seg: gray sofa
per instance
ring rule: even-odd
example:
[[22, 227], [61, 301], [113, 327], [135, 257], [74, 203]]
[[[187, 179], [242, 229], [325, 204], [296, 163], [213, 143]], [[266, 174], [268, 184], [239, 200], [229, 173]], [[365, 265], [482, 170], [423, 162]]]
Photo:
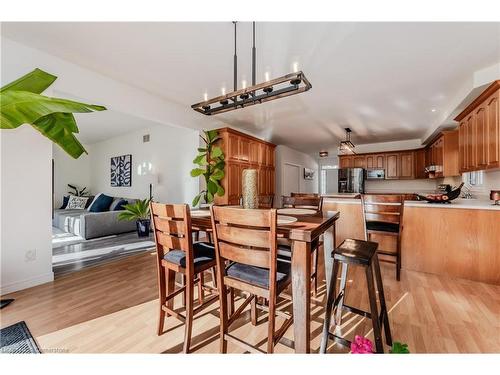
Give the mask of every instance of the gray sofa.
[[[119, 221], [117, 217], [121, 211], [90, 212], [85, 209], [55, 209], [53, 217], [53, 226], [59, 228], [60, 230], [80, 236], [85, 239], [89, 239], [123, 233], [134, 231], [136, 227], [135, 221]], [[114, 199], [125, 199], [130, 203], [134, 203], [136, 199], [120, 198]]]

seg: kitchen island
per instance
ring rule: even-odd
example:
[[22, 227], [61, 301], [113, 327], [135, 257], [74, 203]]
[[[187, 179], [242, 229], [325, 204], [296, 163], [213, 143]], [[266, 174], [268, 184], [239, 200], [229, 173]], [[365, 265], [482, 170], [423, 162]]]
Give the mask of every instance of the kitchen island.
[[[432, 204], [421, 201], [405, 201], [404, 209], [402, 241], [402, 269], [450, 276], [500, 285], [500, 206], [495, 206], [489, 201], [458, 199], [448, 204]], [[346, 238], [364, 239], [364, 229], [360, 199], [346, 198], [334, 198], [324, 197], [323, 209], [341, 212], [337, 225], [337, 246]], [[395, 250], [395, 240], [388, 236], [378, 237], [373, 234], [372, 239], [379, 242], [379, 248], [386, 250]]]

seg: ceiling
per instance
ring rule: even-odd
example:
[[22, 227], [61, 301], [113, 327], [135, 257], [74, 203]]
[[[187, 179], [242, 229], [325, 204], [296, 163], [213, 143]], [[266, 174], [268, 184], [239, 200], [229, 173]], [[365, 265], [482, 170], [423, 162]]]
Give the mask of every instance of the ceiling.
[[[306, 93], [228, 113], [217, 115], [217, 120], [262, 136], [276, 143], [288, 145], [303, 152], [314, 153], [321, 149], [334, 150], [346, 127], [352, 128], [354, 144], [363, 144], [420, 138], [451, 111], [450, 102], [473, 72], [500, 61], [500, 23], [336, 23], [275, 22], [257, 24], [257, 82], [264, 81], [264, 71], [269, 71], [272, 78], [289, 73], [294, 62], [305, 74], [314, 87]], [[230, 22], [218, 23], [2, 23], [2, 33], [7, 37], [147, 91], [188, 108], [191, 104], [201, 101], [206, 91], [210, 97], [219, 95], [223, 86], [230, 92], [233, 85], [233, 26]], [[251, 23], [238, 23], [238, 67], [239, 79], [251, 80]], [[101, 125], [103, 137], [110, 131]], [[101, 135], [97, 131], [91, 139]]]

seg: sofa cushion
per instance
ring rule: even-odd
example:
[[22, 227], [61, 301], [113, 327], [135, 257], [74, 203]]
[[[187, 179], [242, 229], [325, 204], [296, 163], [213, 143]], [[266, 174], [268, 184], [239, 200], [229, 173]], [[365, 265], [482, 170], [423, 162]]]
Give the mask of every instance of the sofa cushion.
[[91, 205], [88, 207], [88, 211], [91, 212], [101, 212], [108, 211], [111, 204], [113, 200], [113, 197], [100, 193], [95, 198]]
[[114, 198], [114, 199], [109, 208], [110, 211], [115, 211], [124, 210], [124, 205], [128, 204], [128, 201], [124, 199], [120, 198]]
[[88, 198], [89, 198], [85, 207], [85, 209], [89, 209], [87, 208], [93, 203], [95, 196], [88, 196]]
[[63, 196], [63, 201], [61, 207], [58, 209], [65, 209], [67, 207], [69, 199], [69, 196]]
[[84, 209], [89, 198], [87, 197], [79, 197], [71, 195], [69, 197], [68, 203], [65, 209]]

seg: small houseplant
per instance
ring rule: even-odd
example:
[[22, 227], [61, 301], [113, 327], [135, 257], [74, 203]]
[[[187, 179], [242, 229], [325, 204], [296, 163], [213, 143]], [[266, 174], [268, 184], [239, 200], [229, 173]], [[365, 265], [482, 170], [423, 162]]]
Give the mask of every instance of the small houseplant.
[[225, 165], [224, 154], [221, 148], [215, 145], [220, 138], [217, 130], [211, 130], [207, 131], [203, 130], [204, 136], [200, 136], [204, 143], [203, 147], [198, 148], [198, 154], [192, 162], [198, 166], [191, 170], [191, 176], [196, 177], [203, 176], [205, 183], [205, 189], [195, 196], [192, 202], [193, 207], [197, 207], [202, 198], [205, 203], [209, 204], [213, 202], [215, 195], [223, 196], [225, 192], [220, 182], [225, 177], [224, 169]]
[[70, 189], [74, 191], [68, 191], [68, 193], [75, 196], [80, 197], [86, 196], [88, 193], [87, 188], [85, 187], [82, 189], [80, 189], [76, 186], [71, 184], [67, 184]]
[[123, 205], [124, 210], [118, 214], [118, 220], [129, 221], [136, 220], [136, 226], [138, 237], [148, 237], [150, 232], [150, 199], [146, 199], [142, 200], [137, 200], [135, 203]]

